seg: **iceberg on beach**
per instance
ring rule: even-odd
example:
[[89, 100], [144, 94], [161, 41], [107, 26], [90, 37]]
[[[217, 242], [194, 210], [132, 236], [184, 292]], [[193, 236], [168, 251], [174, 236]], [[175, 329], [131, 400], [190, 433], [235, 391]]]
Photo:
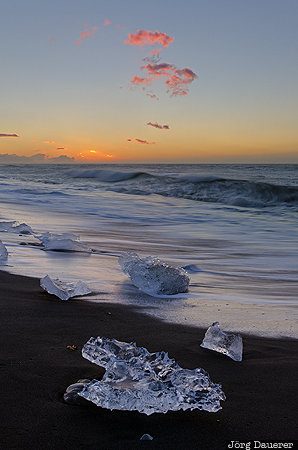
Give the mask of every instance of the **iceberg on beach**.
[[0, 261], [5, 261], [7, 259], [8, 255], [8, 254], [7, 250], [5, 246], [0, 239]]
[[150, 353], [146, 348], [137, 347], [135, 343], [121, 342], [115, 339], [96, 337], [91, 339], [83, 346], [82, 355], [88, 360], [107, 369], [101, 381], [93, 380], [83, 386], [78, 395], [94, 403], [98, 406], [112, 410], [135, 410], [148, 415], [155, 413], [165, 413], [169, 411], [196, 409], [212, 412], [216, 412], [221, 409], [220, 401], [226, 400], [220, 384], [213, 384], [207, 372], [200, 368], [191, 370], [182, 368], [164, 352]]
[[215, 322], [208, 328], [205, 334], [201, 347], [215, 351], [224, 354], [229, 357], [235, 361], [242, 361], [243, 344], [241, 336], [238, 334], [226, 333], [221, 330], [219, 322]]
[[71, 252], [85, 252], [90, 253], [91, 249], [86, 245], [79, 242], [79, 237], [72, 233], [54, 234], [47, 232], [39, 236], [36, 235], [35, 237], [40, 240], [44, 250], [60, 251]]
[[31, 227], [28, 225], [24, 223], [19, 224], [17, 221], [10, 221], [8, 222], [0, 222], [0, 231], [11, 232], [13, 233], [24, 234], [30, 235], [34, 233]]
[[50, 294], [52, 294], [56, 296], [62, 300], [67, 300], [70, 298], [89, 294], [91, 291], [85, 283], [80, 280], [75, 283], [71, 283], [63, 282], [58, 279], [52, 279], [47, 275], [40, 280], [40, 286], [46, 291]]
[[141, 258], [135, 253], [124, 253], [119, 258], [119, 263], [124, 273], [129, 275], [134, 285], [144, 292], [150, 295], [172, 295], [186, 292], [189, 285], [190, 279], [185, 270], [184, 269], [171, 266], [155, 257], [148, 256], [150, 257]]

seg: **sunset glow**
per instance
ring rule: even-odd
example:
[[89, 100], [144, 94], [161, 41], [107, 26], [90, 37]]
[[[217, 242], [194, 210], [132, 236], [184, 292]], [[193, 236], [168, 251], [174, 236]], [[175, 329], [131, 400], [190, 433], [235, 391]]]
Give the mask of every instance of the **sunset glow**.
[[[29, 0], [27, 7], [21, 2], [17, 11], [10, 15], [12, 7], [8, 2], [2, 13], [4, 19], [1, 32], [5, 38], [16, 23], [20, 33], [7, 40], [2, 59], [6, 61], [0, 76], [4, 88], [0, 104], [8, 106], [1, 111], [0, 154], [20, 157], [44, 154], [48, 160], [64, 155], [78, 161], [104, 162], [108, 159], [116, 162], [173, 161], [197, 162], [250, 161], [261, 162], [298, 161], [297, 150], [298, 94], [296, 77], [298, 66], [295, 44], [298, 40], [296, 23], [297, 5], [292, 4], [284, 5], [266, 0], [260, 4], [254, 0], [241, 5], [235, 2], [225, 6], [225, 19], [222, 20], [223, 9], [221, 1], [217, 0], [213, 5], [201, 1], [190, 2], [191, 8], [181, 9], [179, 2], [174, 2], [170, 11], [162, 4], [153, 2], [159, 9], [159, 18], [132, 9], [129, 5], [119, 13], [115, 7], [94, 5], [84, 14], [74, 9], [70, 15], [65, 5], [59, 9], [60, 22], [55, 21], [59, 6], [44, 6], [42, 29], [28, 11], [34, 4]], [[182, 32], [181, 23], [187, 24]], [[26, 23], [21, 20], [26, 15]]]

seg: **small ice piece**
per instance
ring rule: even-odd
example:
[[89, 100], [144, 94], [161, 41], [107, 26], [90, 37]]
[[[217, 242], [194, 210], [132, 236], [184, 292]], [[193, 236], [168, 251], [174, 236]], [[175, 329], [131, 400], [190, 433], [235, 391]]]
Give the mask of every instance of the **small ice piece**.
[[153, 437], [151, 435], [147, 434], [143, 434], [141, 438], [139, 439], [142, 440], [151, 440], [149, 441], [153, 440]]
[[201, 270], [197, 265], [193, 264], [188, 265], [181, 267], [188, 273], [195, 273], [202, 272], [202, 268]]
[[88, 360], [106, 369], [105, 373], [101, 381], [94, 379], [77, 394], [94, 403], [98, 406], [112, 410], [136, 410], [147, 415], [154, 413], [165, 413], [169, 411], [196, 409], [212, 412], [216, 412], [221, 409], [220, 401], [226, 399], [220, 384], [213, 384], [207, 372], [200, 368], [191, 370], [182, 368], [164, 352], [150, 353], [146, 348], [137, 347], [135, 343], [129, 343], [102, 337], [92, 338], [83, 346], [82, 355]]
[[7, 222], [4, 221], [0, 222], [0, 229], [1, 233], [3, 231], [10, 231], [11, 228], [17, 224], [17, 222], [15, 221], [11, 221]]
[[28, 225], [24, 223], [19, 224], [19, 223], [15, 221], [11, 221], [9, 222], [0, 222], [0, 231], [13, 232], [11, 233], [25, 234], [29, 235], [33, 234], [33, 232], [32, 228]]
[[74, 241], [79, 241], [79, 236], [76, 235], [72, 233], [66, 233], [58, 234], [47, 232], [46, 232], [39, 235], [35, 235], [36, 238], [40, 240], [43, 245], [45, 245], [54, 239], [70, 239]]
[[7, 250], [5, 246], [0, 239], [0, 261], [2, 261], [2, 262], [6, 260], [8, 256], [8, 254]]
[[80, 280], [75, 283], [71, 283], [63, 282], [58, 279], [52, 279], [47, 275], [40, 280], [40, 286], [49, 293], [54, 295], [63, 300], [67, 300], [72, 297], [85, 295], [91, 293], [91, 291], [85, 283]]
[[79, 242], [79, 237], [71, 233], [57, 234], [53, 234], [46, 232], [39, 236], [35, 236], [40, 240], [44, 247], [42, 248], [45, 250], [59, 251], [72, 252], [85, 252], [90, 253], [91, 249], [86, 245]]
[[205, 334], [201, 347], [222, 353], [228, 356], [235, 361], [242, 361], [242, 357], [243, 345], [241, 335], [237, 334], [226, 333], [221, 330], [219, 322], [215, 322], [208, 328]]
[[90, 379], [81, 379], [75, 383], [69, 386], [63, 396], [64, 401], [69, 404], [76, 405], [83, 405], [87, 403], [85, 399], [78, 395], [79, 392], [82, 391], [85, 386], [90, 383]]
[[124, 253], [119, 258], [119, 263], [124, 273], [129, 275], [134, 285], [144, 292], [150, 295], [172, 295], [185, 292], [187, 291], [189, 285], [190, 279], [184, 269], [171, 266], [155, 257], [148, 256], [150, 257], [141, 258], [135, 253]]

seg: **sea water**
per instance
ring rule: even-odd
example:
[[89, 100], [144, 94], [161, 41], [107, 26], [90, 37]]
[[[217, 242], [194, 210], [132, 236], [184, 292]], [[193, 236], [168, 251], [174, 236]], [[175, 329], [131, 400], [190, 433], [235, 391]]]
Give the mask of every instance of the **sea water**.
[[[133, 305], [148, 313], [167, 321], [205, 327], [216, 321], [220, 322], [223, 329], [273, 336], [298, 336], [297, 318], [298, 204], [298, 165], [165, 165], [85, 165], [0, 165], [0, 221], [16, 220], [27, 223], [38, 234], [45, 232], [78, 234], [82, 242], [95, 250], [92, 254], [46, 252], [35, 246], [35, 238], [2, 232], [0, 238], [9, 251], [8, 263], [0, 268], [11, 272], [40, 278], [48, 274], [66, 281], [81, 279], [89, 285], [95, 294], [83, 301], [116, 302]], [[155, 256], [177, 267], [195, 265], [196, 269], [190, 274], [191, 280], [188, 293], [160, 298], [147, 295], [138, 290], [123, 273], [118, 263], [118, 257], [123, 251], [136, 252], [142, 257]]]

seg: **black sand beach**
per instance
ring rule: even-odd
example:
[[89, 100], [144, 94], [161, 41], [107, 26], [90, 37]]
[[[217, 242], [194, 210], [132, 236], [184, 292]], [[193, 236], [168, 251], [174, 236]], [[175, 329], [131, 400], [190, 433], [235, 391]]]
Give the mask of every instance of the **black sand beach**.
[[[179, 449], [225, 449], [230, 440], [297, 440], [297, 398], [298, 340], [270, 339], [244, 335], [244, 349], [243, 362], [239, 363], [219, 354], [204, 350], [200, 346], [205, 330], [183, 326], [168, 324], [154, 319], [126, 306], [107, 304], [92, 304], [78, 300], [63, 302], [43, 292], [39, 286], [39, 280], [0, 272], [1, 322], [1, 413], [1, 449], [125, 449], [148, 448]], [[222, 410], [215, 414], [200, 411], [145, 415], [134, 412], [109, 411], [93, 406], [71, 406], [64, 403], [62, 397], [66, 387], [81, 378], [98, 378], [104, 371], [81, 357], [80, 349], [90, 337], [99, 335], [126, 341], [132, 341], [153, 351], [165, 350], [184, 368], [201, 367], [208, 371], [213, 382], [220, 382], [227, 397]], [[154, 437], [153, 441], [139, 441], [144, 432]], [[67, 345], [77, 345], [79, 350], [68, 350]]]

